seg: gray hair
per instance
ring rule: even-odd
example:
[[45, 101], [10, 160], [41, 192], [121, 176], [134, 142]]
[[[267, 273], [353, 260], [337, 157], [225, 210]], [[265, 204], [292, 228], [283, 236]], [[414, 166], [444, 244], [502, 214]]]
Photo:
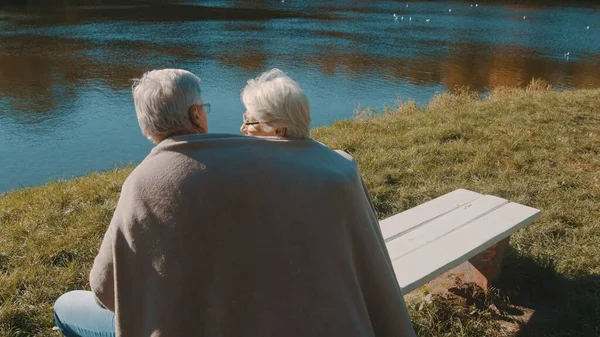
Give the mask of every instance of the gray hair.
[[241, 98], [246, 109], [246, 113], [254, 117], [257, 121], [261, 122], [261, 127], [267, 132], [278, 127], [286, 127], [286, 137], [301, 138], [309, 136], [309, 126], [311, 121], [310, 110], [310, 104], [305, 94], [298, 84], [279, 69], [275, 68], [262, 74], [256, 78], [248, 81], [246, 87], [242, 90]]
[[150, 71], [143, 74], [142, 78], [134, 80], [132, 91], [138, 122], [143, 134], [150, 139], [153, 136], [167, 136], [173, 133], [193, 128], [188, 112], [189, 108], [195, 104], [202, 104], [201, 98], [200, 79], [195, 75], [188, 71], [180, 69], [163, 69]]

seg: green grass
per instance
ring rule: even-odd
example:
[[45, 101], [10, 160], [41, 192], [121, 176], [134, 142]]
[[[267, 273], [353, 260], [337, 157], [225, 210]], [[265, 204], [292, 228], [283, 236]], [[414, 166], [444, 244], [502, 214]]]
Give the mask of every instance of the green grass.
[[[478, 300], [464, 303], [451, 298], [434, 297], [432, 302], [411, 303], [411, 316], [419, 336], [600, 336], [600, 180], [600, 89], [557, 92], [550, 90], [542, 83], [534, 82], [526, 89], [506, 89], [493, 91], [486, 99], [479, 99], [467, 91], [437, 96], [423, 109], [410, 102], [373, 117], [364, 115], [352, 121], [340, 121], [331, 126], [315, 129], [312, 136], [332, 147], [349, 151], [358, 162], [380, 218], [399, 212], [458, 188], [467, 188], [481, 193], [492, 194], [543, 210], [540, 220], [513, 235], [502, 278], [496, 290], [480, 296]], [[87, 288], [87, 276], [104, 231], [109, 222], [123, 181], [131, 169], [127, 168], [37, 187], [17, 190], [0, 196], [0, 336], [52, 335], [52, 303], [59, 295], [68, 290]], [[532, 319], [515, 332], [504, 328], [504, 320], [518, 323], [519, 315], [509, 316], [516, 308], [508, 303], [535, 310]], [[501, 310], [493, 310], [491, 303]]]

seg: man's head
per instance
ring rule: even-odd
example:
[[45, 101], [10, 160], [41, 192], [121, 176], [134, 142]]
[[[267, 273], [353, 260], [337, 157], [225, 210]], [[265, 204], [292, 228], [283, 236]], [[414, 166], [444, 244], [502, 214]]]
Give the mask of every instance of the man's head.
[[143, 74], [142, 78], [135, 80], [132, 89], [137, 118], [140, 127], [143, 134], [156, 144], [170, 136], [191, 133], [208, 133], [207, 117], [201, 97], [200, 79], [189, 71], [178, 69], [163, 69], [150, 71]]

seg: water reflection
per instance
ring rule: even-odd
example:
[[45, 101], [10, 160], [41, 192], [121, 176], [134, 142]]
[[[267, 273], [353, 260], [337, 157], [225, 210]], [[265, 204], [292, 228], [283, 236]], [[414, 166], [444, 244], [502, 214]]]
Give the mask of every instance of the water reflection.
[[[307, 89], [313, 106], [315, 126], [351, 116], [356, 105], [380, 107], [394, 103], [397, 94], [423, 103], [437, 91], [466, 86], [481, 92], [500, 86], [523, 86], [534, 77], [544, 79], [561, 88], [600, 88], [600, 24], [597, 2], [583, 2], [558, 8], [532, 1], [518, 6], [501, 2], [481, 1], [478, 10], [472, 10], [469, 2], [411, 2], [409, 8], [403, 7], [404, 2], [372, 1], [314, 1], [258, 2], [246, 0], [226, 1], [141, 1], [99, 0], [61, 1], [21, 1], [0, 8], [0, 157], [6, 159], [0, 167], [0, 192], [21, 184], [40, 183], [51, 177], [60, 177], [142, 158], [149, 146], [138, 133], [129, 90], [132, 79], [151, 69], [170, 67], [185, 68], [199, 74], [205, 83], [205, 93], [216, 108], [211, 121], [214, 131], [237, 132], [241, 107], [238, 94], [249, 77], [275, 66], [290, 72]], [[57, 162], [59, 150], [78, 154]], [[46, 165], [36, 171], [35, 158], [46, 159]], [[394, 11], [406, 16], [404, 21], [392, 19]], [[562, 56], [568, 51], [572, 52], [569, 59]], [[524, 14], [532, 20], [522, 20]]]
[[[180, 4], [162, 4], [151, 6], [116, 6], [112, 1], [100, 1], [105, 6], [60, 7], [26, 6], [5, 8], [5, 16], [22, 23], [14, 26], [14, 34], [6, 33], [0, 35], [0, 94], [9, 98], [11, 110], [32, 113], [59, 113], [57, 105], [72, 99], [77, 87], [90, 82], [98, 82], [117, 90], [128, 88], [132, 79], [146, 70], [184, 63], [190, 60], [199, 61], [213, 59], [228, 68], [238, 68], [248, 73], [257, 73], [267, 68], [270, 60], [276, 59], [318, 68], [324, 75], [333, 76], [338, 73], [357, 78], [365, 75], [382, 77], [392, 81], [404, 80], [414, 85], [441, 84], [450, 89], [459, 86], [468, 86], [480, 92], [499, 86], [515, 86], [527, 84], [534, 76], [565, 87], [600, 87], [599, 54], [590, 54], [578, 61], [544, 57], [535, 48], [521, 45], [509, 45], [422, 39], [412, 42], [425, 55], [401, 57], [402, 52], [366, 53], [353, 46], [367, 44], [373, 36], [360, 30], [326, 29], [320, 26], [296, 31], [297, 36], [327, 39], [327, 44], [316, 44], [302, 53], [287, 53], [270, 46], [268, 25], [260, 20], [300, 16], [298, 12], [269, 9], [266, 4], [256, 4], [251, 1], [237, 1], [229, 7], [204, 7]], [[98, 31], [80, 23], [97, 20], [104, 21], [134, 20], [147, 22], [192, 21], [208, 19], [229, 21], [219, 26], [236, 38], [220, 42], [214, 36], [204, 42], [202, 35], [179, 42], [137, 40], [123, 33], [120, 38], [105, 40], [102, 34], [108, 27], [98, 25]], [[70, 32], [79, 33], [83, 38], [72, 38], [54, 34], [42, 35], [19, 29], [56, 22], [74, 27]], [[359, 8], [351, 7], [348, 12], [375, 13], [380, 9], [372, 7]], [[429, 56], [426, 51], [432, 48], [448, 51]], [[332, 13], [340, 7], [320, 7]], [[422, 27], [420, 33], [425, 34], [434, 28]], [[249, 23], [235, 23], [240, 20], [256, 20]], [[342, 40], [351, 44], [341, 45], [335, 42]], [[99, 1], [87, 1], [86, 4], [97, 4]], [[182, 32], [176, 29], [171, 34], [194, 32]]]
[[[0, 57], [0, 94], [10, 99], [10, 111], [33, 113], [60, 113], [56, 105], [72, 99], [77, 87], [90, 82], [102, 83], [115, 90], [129, 88], [131, 80], [146, 70], [184, 63], [188, 60], [204, 60], [213, 58], [227, 68], [238, 68], [248, 73], [257, 73], [267, 68], [269, 60], [281, 57], [282, 51], [269, 47], [268, 39], [256, 36], [268, 30], [266, 23], [255, 22], [246, 24], [225, 24], [221, 27], [228, 32], [250, 34], [250, 38], [238, 39], [215, 45], [200, 38], [186, 43], [164, 43], [148, 41], [111, 40], [103, 41], [101, 36], [77, 38], [52, 35], [10, 34], [0, 35], [2, 50]], [[358, 78], [365, 75], [382, 77], [392, 81], [405, 80], [414, 85], [438, 83], [449, 89], [459, 86], [468, 86], [480, 92], [499, 86], [517, 86], [526, 84], [534, 77], [567, 87], [600, 87], [600, 54], [590, 54], [580, 61], [546, 58], [532, 47], [432, 40], [412, 41], [422, 50], [435, 47], [449, 50], [434, 57], [399, 57], [393, 54], [362, 53], [358, 48], [352, 48], [353, 44], [365, 44], [371, 36], [361, 31], [345, 31], [318, 27], [312, 30], [298, 30], [298, 34], [335, 41], [344, 40], [351, 42], [350, 48], [333, 43], [315, 45], [304, 53], [288, 55], [284, 60], [316, 68], [329, 77], [341, 72], [348, 76]], [[112, 20], [131, 18], [152, 21], [165, 7], [119, 7], [89, 11], [75, 10], [76, 15], [62, 18], [62, 23], [71, 24], [94, 18], [108, 17]], [[185, 17], [198, 19], [198, 12], [188, 10], [197, 6], [163, 5], [176, 11], [165, 11], [172, 14], [160, 17], [161, 22], [174, 19], [185, 6]], [[262, 7], [258, 12], [253, 9], [251, 17], [259, 20], [282, 12], [266, 11]], [[227, 15], [247, 15], [245, 10], [231, 12], [228, 8]], [[56, 19], [54, 12], [40, 17]], [[34, 7], [29, 13], [38, 13], [41, 9]], [[210, 14], [218, 17], [224, 13], [217, 11]], [[99, 27], [100, 33], [107, 27]], [[204, 7], [201, 14], [207, 15]]]
[[[126, 49], [133, 52], [128, 54], [132, 57], [139, 56], [146, 50], [155, 48], [142, 44], [137, 44], [135, 49], [131, 50], [129, 46], [117, 43], [107, 48], [103, 48], [93, 58], [93, 44], [83, 40], [45, 36], [0, 36], [0, 43], [4, 55], [0, 55], [0, 95], [9, 99], [10, 108], [4, 111], [9, 114], [27, 113], [44, 114], [62, 113], [57, 107], [69, 101], [73, 100], [80, 87], [91, 82], [102, 83], [116, 90], [131, 86], [131, 79], [137, 76], [147, 68], [142, 64], [113, 62], [117, 55], [127, 55]], [[105, 53], [117, 53], [112, 55], [104, 62], [100, 60]]]
[[253, 48], [244, 48], [240, 51], [224, 51], [218, 55], [219, 62], [225, 66], [231, 68], [240, 68], [249, 73], [257, 73], [263, 71], [267, 68], [269, 55], [259, 49]]
[[441, 84], [449, 90], [459, 87], [468, 87], [481, 93], [496, 87], [505, 86], [525, 86], [534, 78], [542, 79], [563, 87], [591, 88], [600, 87], [600, 55], [588, 56], [589, 61], [570, 62], [565, 59], [547, 59], [528, 48], [516, 46], [491, 46], [468, 43], [458, 43], [452, 46], [449, 53], [438, 58], [426, 59], [379, 57], [356, 53], [349, 53], [341, 48], [330, 47], [324, 49], [322, 53], [298, 58], [303, 64], [315, 66], [323, 73], [332, 76], [338, 73], [344, 73], [358, 78], [367, 74], [372, 74], [393, 80], [405, 80], [414, 85]]
[[[592, 0], [572, 0], [568, 1], [560, 0], [520, 0], [518, 3], [514, 1], [498, 0], [485, 0], [477, 2], [482, 5], [492, 5], [499, 6], [507, 8], [515, 9], [532, 8], [538, 9], [541, 7], [558, 7], [556, 6], [573, 7], [600, 8], [600, 4], [596, 1]], [[468, 0], [461, 1], [467, 3], [472, 3], [472, 1]]]
[[21, 6], [10, 6], [1, 8], [7, 13], [12, 14], [11, 20], [16, 23], [35, 25], [44, 25], [65, 24], [70, 25], [109, 20], [114, 21], [128, 21], [153, 23], [162, 22], [177, 22], [207, 20], [240, 21], [250, 21], [297, 18], [326, 20], [334, 18], [326, 13], [310, 13], [269, 8], [265, 5], [247, 5], [256, 1], [233, 1], [229, 7], [216, 7], [193, 4], [182, 4], [177, 1], [155, 1], [147, 4], [133, 1], [128, 3], [124, 2], [117, 3], [113, 1], [84, 1], [83, 5], [73, 6], [70, 2], [64, 1], [45, 2], [39, 1], [29, 1], [23, 0]]

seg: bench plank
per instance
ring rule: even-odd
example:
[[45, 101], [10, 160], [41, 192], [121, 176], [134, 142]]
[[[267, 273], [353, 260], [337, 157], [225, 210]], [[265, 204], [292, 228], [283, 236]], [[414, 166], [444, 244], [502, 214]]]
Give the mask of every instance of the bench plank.
[[471, 191], [463, 189], [458, 189], [398, 214], [380, 221], [380, 225], [383, 237], [386, 242], [390, 241], [410, 231], [419, 227], [432, 220], [483, 196], [481, 194]]
[[415, 229], [391, 241], [386, 244], [391, 261], [401, 257], [416, 249], [432, 242], [478, 219], [483, 216], [508, 203], [507, 200], [498, 197], [485, 195], [430, 221], [425, 225]]
[[397, 258], [392, 262], [399, 284], [405, 294], [409, 292], [480, 253], [495, 243], [507, 237], [517, 230], [530, 223], [538, 217], [540, 210], [510, 202], [453, 231], [413, 250], [408, 253]]

